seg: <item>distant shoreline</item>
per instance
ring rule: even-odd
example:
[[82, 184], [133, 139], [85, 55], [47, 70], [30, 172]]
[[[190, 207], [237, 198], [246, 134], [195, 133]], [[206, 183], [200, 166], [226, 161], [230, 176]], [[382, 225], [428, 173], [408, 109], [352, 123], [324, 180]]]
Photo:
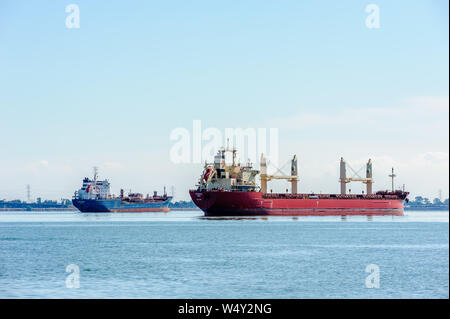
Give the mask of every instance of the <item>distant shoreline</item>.
[[[57, 211], [77, 211], [79, 210], [74, 207], [68, 207], [64, 208], [31, 208], [27, 209], [21, 208], [0, 208], [0, 212], [3, 211], [10, 211], [27, 212], [29, 211], [34, 212]], [[405, 207], [404, 210], [407, 211], [449, 211], [449, 207]], [[200, 211], [200, 209], [198, 208], [170, 208], [171, 211]]]
[[[68, 207], [64, 208], [31, 208], [27, 209], [21, 208], [0, 208], [0, 211], [17, 211], [24, 212], [31, 211], [35, 212], [56, 211], [78, 211], [78, 209], [74, 207]], [[200, 210], [199, 208], [170, 208], [171, 211], [185, 211]]]
[[449, 211], [449, 207], [448, 206], [440, 207], [418, 207], [414, 206], [412, 207], [404, 207], [404, 210], [407, 211]]
[[74, 207], [63, 207], [59, 208], [0, 208], [0, 211], [76, 211], [78, 210]]

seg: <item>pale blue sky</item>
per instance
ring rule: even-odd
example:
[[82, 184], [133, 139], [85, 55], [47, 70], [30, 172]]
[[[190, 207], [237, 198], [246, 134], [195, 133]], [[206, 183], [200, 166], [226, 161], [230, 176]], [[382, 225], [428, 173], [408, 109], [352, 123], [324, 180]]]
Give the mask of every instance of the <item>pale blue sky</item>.
[[[187, 190], [197, 179], [201, 165], [174, 165], [168, 162], [171, 130], [177, 127], [192, 128], [192, 119], [201, 119], [205, 127], [279, 127], [281, 155], [296, 153], [302, 161], [305, 187], [312, 190], [339, 191], [334, 172], [328, 174], [341, 155], [357, 162], [370, 156], [379, 160], [374, 166], [375, 172], [396, 163], [412, 193], [435, 197], [439, 188], [448, 197], [448, 90], [449, 84], [448, 1], [181, 1], [1, 1], [0, 6], [0, 105], [1, 115], [0, 138], [0, 198], [25, 198], [25, 185], [30, 182], [34, 195], [52, 198], [69, 197], [93, 165], [103, 166], [102, 175], [110, 178], [115, 191], [122, 186], [145, 192], [173, 184], [180, 199], [187, 199]], [[79, 4], [81, 29], [67, 29], [65, 7], [71, 3]], [[371, 2], [380, 7], [380, 29], [367, 29], [365, 8]], [[379, 171], [379, 187], [385, 187], [385, 171]], [[316, 124], [305, 123], [304, 118], [314, 118]], [[421, 160], [431, 157], [434, 165]]]

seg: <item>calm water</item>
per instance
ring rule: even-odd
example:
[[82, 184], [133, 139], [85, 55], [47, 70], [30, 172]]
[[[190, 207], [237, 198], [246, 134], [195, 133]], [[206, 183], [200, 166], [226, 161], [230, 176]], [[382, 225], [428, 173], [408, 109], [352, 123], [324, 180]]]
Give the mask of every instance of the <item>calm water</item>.
[[[0, 212], [0, 298], [449, 298], [449, 212], [407, 212], [407, 216], [399, 217], [316, 217], [249, 219], [203, 219], [200, 211], [187, 212], [124, 214], [84, 214], [72, 212], [50, 213], [20, 212]], [[366, 267], [369, 263], [379, 266], [379, 288], [366, 288]], [[80, 271], [78, 288], [66, 288], [66, 267], [70, 264], [78, 265]]]

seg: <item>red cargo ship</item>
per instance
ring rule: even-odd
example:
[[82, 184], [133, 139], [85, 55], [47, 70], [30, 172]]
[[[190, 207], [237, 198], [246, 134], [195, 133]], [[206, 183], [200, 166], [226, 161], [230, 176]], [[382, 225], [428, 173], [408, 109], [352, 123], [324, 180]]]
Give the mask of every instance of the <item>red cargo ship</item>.
[[[297, 160], [295, 155], [291, 163], [291, 175], [268, 175], [265, 157], [261, 156], [261, 171], [253, 169], [251, 163], [245, 165], [235, 164], [236, 150], [223, 149], [218, 152], [212, 164], [206, 164], [197, 188], [189, 192], [194, 203], [203, 210], [206, 216], [261, 216], [265, 215], [298, 216], [315, 215], [319, 216], [332, 215], [403, 215], [403, 204], [409, 193], [400, 190], [394, 191], [379, 191], [372, 195], [372, 165], [370, 159], [367, 165], [365, 178], [358, 177], [346, 178], [346, 163], [341, 158], [341, 194], [297, 194]], [[291, 182], [291, 193], [267, 193], [267, 182], [273, 179], [285, 179]], [[346, 194], [346, 184], [351, 181], [359, 181], [365, 183], [367, 187], [367, 194]], [[230, 167], [225, 164], [225, 152], [232, 152], [233, 162]], [[256, 177], [259, 173], [261, 181], [261, 186], [256, 186]], [[392, 185], [395, 176], [392, 171]]]

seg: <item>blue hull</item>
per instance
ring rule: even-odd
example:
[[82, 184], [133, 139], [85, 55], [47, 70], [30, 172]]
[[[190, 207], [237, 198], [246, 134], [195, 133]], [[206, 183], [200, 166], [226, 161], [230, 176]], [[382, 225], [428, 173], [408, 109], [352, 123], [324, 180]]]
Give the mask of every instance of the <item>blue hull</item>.
[[170, 210], [168, 206], [172, 198], [168, 198], [167, 200], [158, 202], [142, 203], [132, 203], [124, 201], [120, 199], [105, 199], [93, 200], [73, 199], [72, 202], [74, 206], [82, 212], [169, 212]]

